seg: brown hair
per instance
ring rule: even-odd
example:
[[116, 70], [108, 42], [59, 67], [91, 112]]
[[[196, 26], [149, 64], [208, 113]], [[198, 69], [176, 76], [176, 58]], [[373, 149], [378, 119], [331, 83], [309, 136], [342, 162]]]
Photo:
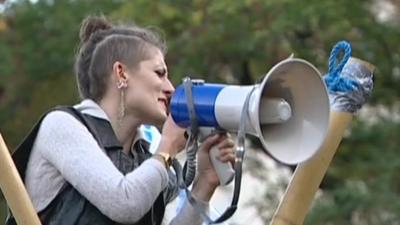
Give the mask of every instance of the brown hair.
[[83, 20], [79, 36], [81, 40], [79, 50], [76, 57], [75, 66], [75, 71], [79, 92], [82, 99], [89, 98], [98, 101], [104, 96], [109, 78], [112, 71], [112, 67], [115, 62], [119, 61], [125, 64], [132, 70], [138, 63], [148, 58], [148, 47], [153, 46], [161, 50], [164, 55], [166, 51], [166, 47], [165, 43], [155, 31], [136, 26], [114, 25], [109, 22], [103, 17], [96, 17], [90, 16]]

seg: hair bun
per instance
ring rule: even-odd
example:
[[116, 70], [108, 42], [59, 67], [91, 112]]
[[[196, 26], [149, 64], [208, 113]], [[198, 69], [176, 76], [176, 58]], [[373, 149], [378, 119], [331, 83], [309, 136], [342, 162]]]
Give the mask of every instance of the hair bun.
[[105, 17], [94, 16], [90, 16], [86, 18], [85, 18], [82, 23], [79, 36], [81, 41], [81, 42], [85, 42], [89, 39], [92, 34], [100, 30], [106, 30], [112, 28], [111, 22], [110, 24]]

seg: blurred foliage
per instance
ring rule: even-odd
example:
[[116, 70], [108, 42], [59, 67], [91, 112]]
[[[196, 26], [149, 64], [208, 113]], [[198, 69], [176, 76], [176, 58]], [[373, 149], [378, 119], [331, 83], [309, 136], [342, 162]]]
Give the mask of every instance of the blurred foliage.
[[351, 135], [343, 141], [333, 165], [328, 172], [328, 178], [326, 182], [329, 189], [326, 190], [322, 198], [318, 200], [314, 209], [308, 218], [308, 224], [386, 224], [391, 225], [399, 224], [400, 218], [399, 211], [400, 213], [400, 161], [398, 157], [400, 127], [398, 123], [393, 123], [393, 121], [382, 118], [379, 124], [370, 125], [358, 120], [352, 127]]
[[373, 11], [377, 2], [370, 0], [311, 0], [307, 1], [285, 0], [238, 0], [228, 1], [194, 0], [190, 1], [178, 0], [153, 1], [139, 0], [132, 1], [114, 0], [39, 0], [34, 2], [23, 0], [10, 2], [0, 15], [0, 117], [1, 131], [10, 148], [14, 148], [40, 115], [55, 104], [72, 104], [78, 101], [72, 69], [77, 44], [80, 21], [89, 14], [103, 14], [111, 18], [130, 22], [160, 30], [166, 38], [169, 48], [167, 59], [172, 80], [177, 85], [183, 77], [189, 75], [212, 82], [224, 82], [242, 84], [252, 84], [259, 79], [276, 63], [292, 53], [311, 62], [323, 73], [327, 70], [327, 61], [332, 47], [337, 41], [345, 39], [352, 43], [353, 55], [376, 65], [374, 93], [370, 101], [371, 107], [378, 106], [389, 109], [389, 116], [375, 118], [373, 125], [360, 119], [354, 122], [348, 136], [344, 139], [326, 178], [322, 197], [318, 200], [307, 218], [307, 224], [394, 224], [400, 220], [399, 196], [400, 192], [400, 157], [396, 157], [399, 141], [399, 120], [393, 119], [398, 112], [400, 73], [399, 4], [392, 0], [397, 14], [389, 21], [379, 21]]

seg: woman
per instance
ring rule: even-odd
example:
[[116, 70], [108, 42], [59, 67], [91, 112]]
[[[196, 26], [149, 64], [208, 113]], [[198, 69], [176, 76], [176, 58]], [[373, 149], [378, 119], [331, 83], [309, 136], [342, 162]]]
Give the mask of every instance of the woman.
[[[164, 60], [165, 46], [155, 33], [141, 28], [112, 25], [103, 18], [89, 17], [82, 24], [80, 37], [82, 42], [76, 60], [76, 70], [78, 87], [83, 101], [72, 108], [62, 108], [50, 111], [39, 122], [31, 134], [18, 150], [14, 158], [25, 183], [28, 192], [43, 224], [72, 224], [76, 225], [91, 224], [161, 224], [166, 204], [174, 199], [177, 193], [177, 185], [173, 174], [169, 171], [170, 161], [185, 145], [184, 131], [175, 124], [168, 112], [169, 102], [174, 89], [168, 78], [168, 71]], [[193, 185], [192, 192], [197, 199], [204, 202], [208, 202], [219, 183], [216, 173], [210, 162], [208, 152], [212, 146], [219, 146], [221, 162], [233, 161], [233, 141], [225, 135], [214, 135], [204, 141], [198, 155], [198, 176]], [[154, 156], [148, 151], [149, 143], [145, 141], [139, 127], [143, 124], [148, 124], [163, 128], [159, 146]], [[200, 217], [190, 204], [186, 205], [170, 224], [201, 224]], [[13, 219], [9, 218], [7, 224], [13, 224]]]

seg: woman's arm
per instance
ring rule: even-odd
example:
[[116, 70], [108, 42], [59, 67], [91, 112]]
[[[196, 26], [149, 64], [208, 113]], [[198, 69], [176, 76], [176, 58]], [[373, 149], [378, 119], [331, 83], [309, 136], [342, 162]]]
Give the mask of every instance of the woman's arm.
[[[222, 162], [233, 162], [234, 158], [234, 152], [233, 150], [234, 144], [231, 138], [226, 134], [217, 134], [207, 138], [202, 144], [198, 152], [198, 159], [199, 163], [198, 168], [198, 175], [193, 184], [193, 187], [191, 192], [205, 212], [208, 212], [208, 204], [214, 192], [219, 185], [219, 180], [215, 170], [211, 162], [209, 153], [212, 147], [218, 147], [220, 154], [218, 159]], [[199, 225], [203, 222], [199, 214], [187, 200], [186, 200], [180, 213], [171, 221], [170, 225], [181, 225], [188, 224]]]
[[132, 172], [124, 176], [113, 164], [87, 129], [77, 120], [72, 116], [64, 112], [55, 111], [46, 116], [42, 123], [34, 146], [61, 174], [65, 179], [104, 214], [115, 221], [123, 223], [132, 223], [137, 221], [144, 216], [153, 204], [158, 195], [166, 186], [168, 182], [168, 175], [165, 166], [159, 161], [152, 158], [147, 160], [140, 166]]

